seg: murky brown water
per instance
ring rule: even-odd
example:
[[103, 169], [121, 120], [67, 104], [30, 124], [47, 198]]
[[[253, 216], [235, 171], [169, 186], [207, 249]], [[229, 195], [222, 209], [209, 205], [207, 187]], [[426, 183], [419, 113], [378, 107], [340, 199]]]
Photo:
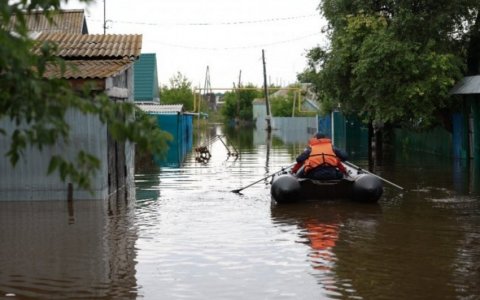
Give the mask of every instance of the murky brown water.
[[[0, 299], [328, 299], [480, 299], [480, 191], [479, 168], [471, 168], [425, 155], [396, 155], [376, 167], [376, 173], [404, 187], [404, 192], [386, 184], [384, 195], [378, 204], [368, 205], [342, 201], [313, 202], [291, 205], [276, 205], [270, 200], [268, 180], [249, 187], [240, 195], [230, 191], [247, 185], [290, 164], [302, 146], [286, 146], [276, 139], [269, 144], [246, 130], [225, 138], [240, 151], [240, 158], [230, 157], [219, 139], [210, 148], [213, 157], [207, 162], [196, 162], [193, 152], [181, 168], [142, 168], [136, 175], [137, 200], [130, 205], [123, 203], [109, 205], [96, 202], [75, 202], [73, 210], [64, 202], [34, 203], [0, 203]], [[366, 167], [361, 159], [351, 161]]]

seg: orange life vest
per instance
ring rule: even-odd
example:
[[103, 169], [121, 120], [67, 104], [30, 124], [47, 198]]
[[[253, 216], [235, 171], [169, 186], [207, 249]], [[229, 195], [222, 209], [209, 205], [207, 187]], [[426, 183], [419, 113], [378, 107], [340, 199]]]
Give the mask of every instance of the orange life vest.
[[305, 173], [307, 173], [311, 170], [319, 166], [324, 166], [339, 167], [341, 171], [343, 169], [343, 165], [341, 165], [340, 159], [336, 156], [330, 139], [322, 138], [324, 139], [311, 139], [309, 142], [311, 148], [311, 152], [308, 158], [304, 164], [305, 168], [304, 169]]

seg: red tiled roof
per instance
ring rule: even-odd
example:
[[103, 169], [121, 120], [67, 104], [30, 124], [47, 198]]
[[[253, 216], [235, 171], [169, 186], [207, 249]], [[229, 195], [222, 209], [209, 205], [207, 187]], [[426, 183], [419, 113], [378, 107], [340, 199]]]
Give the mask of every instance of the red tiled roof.
[[135, 59], [141, 54], [142, 39], [142, 35], [132, 35], [110, 34], [103, 35], [99, 34], [85, 35], [62, 33], [42, 33], [35, 39], [40, 42], [36, 44], [35, 52], [38, 52], [42, 41], [48, 41], [55, 42], [58, 46], [58, 50], [56, 54], [60, 57], [73, 60], [77, 59]]

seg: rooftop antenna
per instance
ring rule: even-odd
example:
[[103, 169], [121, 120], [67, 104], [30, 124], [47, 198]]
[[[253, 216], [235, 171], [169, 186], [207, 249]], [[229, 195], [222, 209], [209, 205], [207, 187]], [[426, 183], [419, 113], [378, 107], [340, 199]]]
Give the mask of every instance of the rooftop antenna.
[[103, 33], [105, 36], [107, 27], [106, 12], [106, 0], [103, 1], [104, 5], [104, 18], [103, 27], [104, 31]]

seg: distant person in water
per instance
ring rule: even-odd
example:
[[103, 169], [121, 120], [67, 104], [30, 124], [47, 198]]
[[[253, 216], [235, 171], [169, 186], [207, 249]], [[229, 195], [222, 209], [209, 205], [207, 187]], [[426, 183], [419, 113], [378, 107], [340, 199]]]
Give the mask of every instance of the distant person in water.
[[346, 170], [341, 161], [346, 161], [348, 158], [345, 152], [333, 146], [331, 140], [324, 134], [319, 132], [315, 134], [315, 136], [309, 140], [309, 144], [301, 154], [296, 159], [297, 163], [292, 169], [292, 173], [298, 177], [302, 177], [321, 180], [341, 179], [346, 172]]

